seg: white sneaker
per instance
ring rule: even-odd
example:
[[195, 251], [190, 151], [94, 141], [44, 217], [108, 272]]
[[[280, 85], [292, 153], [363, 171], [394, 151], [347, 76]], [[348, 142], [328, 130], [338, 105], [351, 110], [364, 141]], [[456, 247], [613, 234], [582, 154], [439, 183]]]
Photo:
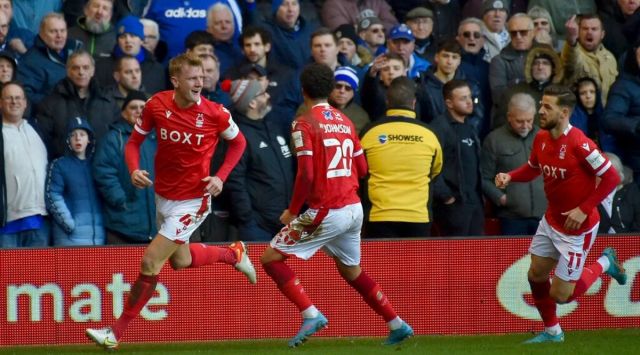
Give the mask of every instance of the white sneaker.
[[111, 328], [92, 329], [90, 328], [85, 331], [87, 337], [98, 345], [102, 347], [107, 350], [113, 350], [117, 348], [119, 344]]
[[248, 250], [246, 246], [243, 241], [239, 241], [231, 244], [229, 248], [234, 251], [237, 259], [238, 260], [234, 267], [241, 272], [249, 279], [250, 283], [255, 284], [257, 283], [257, 278], [256, 271], [248, 255]]

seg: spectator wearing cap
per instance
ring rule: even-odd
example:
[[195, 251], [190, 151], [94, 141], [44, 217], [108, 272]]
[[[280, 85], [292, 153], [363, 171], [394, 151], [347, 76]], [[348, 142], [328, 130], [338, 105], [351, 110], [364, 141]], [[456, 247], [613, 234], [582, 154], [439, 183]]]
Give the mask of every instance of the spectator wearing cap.
[[65, 139], [67, 147], [65, 155], [52, 161], [49, 168], [46, 187], [46, 202], [47, 208], [52, 218], [52, 246], [74, 246], [105, 245], [105, 232], [103, 220], [102, 205], [92, 174], [92, 162], [96, 141], [93, 130], [85, 118], [73, 117], [66, 120], [69, 122]]
[[40, 27], [39, 34], [35, 40], [34, 44], [21, 59], [18, 69], [18, 80], [23, 83], [26, 93], [31, 105], [37, 105], [47, 95], [51, 93], [58, 82], [66, 76], [65, 64], [69, 56], [75, 51], [83, 47], [82, 42], [67, 38], [67, 26], [63, 16], [57, 13], [50, 13], [43, 18]]
[[535, 38], [536, 43], [547, 44], [553, 47], [556, 51], [560, 51], [562, 47], [558, 38], [556, 30], [554, 26], [550, 15], [547, 10], [537, 6], [533, 6], [526, 12], [531, 18], [534, 24]]
[[196, 30], [202, 30], [208, 27], [207, 17], [210, 7], [218, 3], [226, 4], [231, 10], [233, 14], [233, 23], [234, 31], [233, 38], [237, 39], [243, 28], [243, 21], [241, 8], [236, 0], [189, 0], [187, 7], [184, 0], [149, 0], [141, 17], [147, 18], [154, 21], [158, 24], [160, 31], [160, 37], [166, 41], [168, 49], [166, 60], [172, 58], [185, 51], [184, 42], [187, 35]]
[[596, 0], [578, 0], [568, 1], [546, 0], [529, 0], [528, 5], [528, 9], [537, 6], [547, 10], [551, 16], [555, 28], [559, 37], [562, 38], [566, 35], [565, 22], [574, 15], [579, 14], [596, 14], [598, 10]]
[[331, 105], [337, 108], [345, 114], [354, 124], [357, 131], [360, 132], [370, 121], [368, 113], [359, 105], [354, 100], [358, 94], [359, 79], [355, 70], [350, 67], [338, 67], [334, 73], [334, 77], [336, 82], [334, 88], [330, 94], [328, 100]]
[[508, 28], [511, 35], [511, 42], [500, 53], [491, 60], [489, 72], [489, 79], [493, 105], [492, 116], [495, 121], [495, 115], [499, 113], [498, 107], [505, 92], [511, 87], [525, 81], [525, 63], [529, 50], [533, 47], [534, 31], [533, 22], [529, 16], [523, 13], [519, 13], [513, 15], [508, 22]]
[[526, 58], [524, 73], [525, 73], [525, 80], [514, 86], [509, 87], [509, 90], [505, 90], [504, 94], [497, 106], [498, 111], [493, 117], [492, 128], [496, 128], [506, 122], [507, 106], [512, 96], [518, 93], [525, 93], [531, 96], [536, 104], [535, 125], [539, 126], [539, 118], [537, 113], [544, 89], [551, 84], [559, 84], [563, 82], [564, 78], [564, 70], [559, 56], [551, 46], [541, 44], [532, 48], [529, 52]]
[[238, 233], [244, 240], [268, 241], [283, 227], [279, 220], [282, 211], [286, 209], [291, 198], [294, 179], [294, 160], [288, 144], [288, 130], [272, 122], [271, 109], [269, 95], [258, 81], [242, 79], [231, 82], [230, 94], [233, 102], [233, 117], [247, 141], [247, 146], [240, 160], [224, 184], [231, 201], [231, 217], [237, 225]]
[[129, 92], [134, 91], [144, 90], [142, 86], [142, 74], [140, 65], [136, 58], [128, 55], [123, 55], [115, 61], [113, 76], [115, 84], [105, 88], [105, 95], [112, 98], [117, 107], [122, 107], [122, 105]]
[[407, 76], [412, 79], [419, 79], [431, 64], [429, 61], [419, 56], [414, 52], [415, 48], [415, 38], [411, 29], [405, 24], [400, 24], [391, 29], [387, 43], [388, 52], [399, 54], [406, 61], [408, 71]]
[[214, 44], [214, 51], [219, 60], [220, 66], [220, 72], [225, 72], [242, 58], [242, 54], [240, 46], [237, 40], [238, 36], [234, 36], [234, 18], [230, 7], [222, 3], [216, 3], [209, 9], [207, 17], [207, 30], [213, 38]]
[[334, 34], [337, 40], [340, 61], [357, 68], [360, 70], [368, 65], [373, 59], [372, 55], [366, 48], [358, 45], [359, 41], [359, 37], [357, 35], [353, 25], [349, 24], [344, 24], [335, 29]]
[[[135, 124], [141, 117], [143, 109], [148, 97], [145, 93], [138, 91], [130, 91], [121, 107], [120, 118], [111, 124], [109, 131], [98, 143], [93, 162], [93, 173], [96, 185], [103, 201], [107, 244], [130, 244], [149, 243], [158, 231], [155, 220], [155, 199], [153, 187], [142, 189], [134, 188], [124, 158], [124, 147], [132, 133]], [[153, 162], [157, 147], [157, 142], [155, 132], [151, 132], [149, 136], [140, 147], [140, 168], [149, 172], [149, 178], [153, 179], [155, 175]]]
[[93, 57], [86, 50], [78, 50], [69, 57], [66, 67], [67, 75], [55, 87], [52, 93], [43, 99], [37, 108], [37, 122], [41, 127], [47, 142], [50, 143], [50, 156], [55, 157], [62, 156], [65, 152], [68, 121], [75, 117], [85, 117], [93, 129], [95, 138], [99, 140], [105, 135], [111, 122], [118, 117], [119, 109], [112, 97], [108, 97], [94, 79], [95, 66]]
[[126, 16], [116, 24], [117, 42], [113, 50], [111, 57], [103, 58], [96, 61], [97, 75], [96, 77], [101, 86], [113, 85], [115, 82], [112, 74], [116, 59], [124, 55], [134, 56], [140, 64], [142, 75], [142, 83], [145, 89], [150, 95], [167, 88], [167, 82], [164, 67], [156, 61], [153, 55], [142, 46], [144, 35], [144, 30], [139, 18], [134, 16]]
[[17, 65], [18, 65], [17, 61], [10, 52], [0, 51], [0, 84], [4, 84], [11, 81], [15, 80], [17, 72]]
[[111, 22], [113, 11], [113, 0], [88, 0], [83, 8], [84, 16], [79, 17], [76, 24], [69, 29], [69, 38], [76, 39], [84, 43], [85, 48], [90, 52], [95, 59], [112, 56], [110, 55], [116, 43], [116, 35], [114, 27]]
[[586, 76], [594, 78], [600, 89], [601, 87], [603, 103], [606, 107], [609, 90], [618, 75], [618, 64], [615, 57], [602, 43], [606, 35], [601, 18], [597, 15], [583, 15], [569, 19], [565, 25], [567, 32], [566, 40], [561, 53], [562, 63], [563, 61], [566, 79], [567, 83], [573, 83], [578, 79]]
[[462, 50], [459, 44], [454, 39], [451, 39], [440, 42], [434, 63], [421, 79], [420, 90], [417, 96], [420, 104], [420, 119], [428, 124], [437, 117], [445, 113], [446, 109], [445, 100], [443, 94], [443, 88], [445, 84], [454, 79], [467, 82], [471, 91], [472, 99], [474, 103], [473, 113], [466, 120], [477, 129], [476, 133], [482, 137], [485, 132], [488, 133], [488, 124], [484, 125], [484, 108], [480, 98], [481, 96], [480, 89], [477, 83], [471, 79], [467, 78], [466, 73], [459, 69], [461, 58]]
[[272, 3], [272, 16], [264, 21], [260, 20], [255, 8], [249, 7], [247, 13], [248, 23], [266, 28], [271, 34], [272, 42], [270, 59], [293, 70], [301, 70], [304, 65], [308, 63], [309, 58], [311, 54], [310, 39], [312, 32], [317, 28], [317, 24], [306, 20], [300, 13], [300, 4], [299, 0], [274, 0]]
[[230, 107], [231, 103], [231, 100], [227, 92], [223, 91], [220, 84], [220, 78], [219, 63], [217, 57], [213, 54], [206, 53], [199, 55], [204, 71], [204, 75], [202, 95], [210, 100], [221, 104], [226, 107]]
[[433, 61], [437, 48], [433, 34], [433, 27], [434, 23], [432, 11], [424, 7], [416, 7], [407, 13], [405, 21], [406, 23], [411, 29], [416, 39], [414, 52], [419, 56], [433, 63]]
[[506, 23], [509, 13], [504, 1], [500, 0], [488, 0], [483, 3], [482, 10], [482, 19], [485, 25], [487, 31], [484, 33], [485, 39], [485, 48], [487, 51], [489, 60], [490, 60], [497, 55], [509, 44], [510, 40], [509, 32], [506, 27]]
[[374, 16], [380, 19], [385, 28], [390, 28], [399, 23], [386, 0], [328, 0], [322, 5], [321, 16], [323, 24], [332, 30], [343, 24], [349, 24], [356, 25], [361, 18]]
[[267, 91], [270, 96], [270, 100], [273, 106], [276, 111], [282, 112], [282, 124], [288, 124], [293, 120], [296, 110], [303, 100], [301, 94], [300, 85], [299, 80], [292, 80], [296, 75], [294, 71], [288, 67], [277, 62], [272, 54], [272, 39], [271, 34], [267, 29], [257, 26], [247, 26], [241, 36], [240, 39], [242, 46], [243, 57], [236, 66], [232, 67], [223, 77], [233, 80], [241, 78], [246, 78], [246, 68], [259, 67], [266, 69], [266, 77], [269, 83]]
[[365, 17], [360, 20], [357, 27], [357, 33], [361, 40], [360, 44], [371, 53], [371, 57], [376, 57], [386, 52], [386, 45], [385, 47], [386, 39], [385, 28], [381, 21], [376, 17]]
[[[367, 196], [371, 203], [371, 208], [367, 216], [363, 234], [367, 238], [416, 237], [428, 237], [431, 231], [429, 207], [430, 185], [432, 179], [440, 173], [443, 161], [443, 153], [435, 134], [422, 122], [416, 119], [416, 84], [405, 76], [392, 80], [386, 94], [387, 107], [386, 116], [367, 126], [361, 134], [361, 144], [366, 156], [369, 167], [369, 177], [367, 181]], [[414, 139], [400, 140], [391, 137], [411, 137]]]

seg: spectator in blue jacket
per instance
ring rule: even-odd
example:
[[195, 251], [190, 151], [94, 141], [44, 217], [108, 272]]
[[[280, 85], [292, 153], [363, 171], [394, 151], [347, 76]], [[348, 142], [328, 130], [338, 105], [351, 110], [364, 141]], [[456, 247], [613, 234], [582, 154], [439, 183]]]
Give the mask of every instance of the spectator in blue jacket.
[[613, 135], [620, 146], [626, 148], [621, 158], [624, 164], [630, 167], [633, 171], [635, 183], [640, 185], [640, 144], [637, 143], [640, 139], [640, 40], [635, 43], [632, 49], [628, 50], [622, 73], [617, 79], [609, 92], [608, 101], [603, 118], [603, 127], [605, 131]]
[[102, 205], [93, 178], [91, 167], [95, 141], [92, 129], [86, 119], [78, 117], [69, 120], [69, 124], [67, 140], [68, 147], [66, 155], [53, 161], [50, 166], [46, 186], [46, 202], [47, 208], [53, 219], [52, 228], [53, 246], [62, 246], [105, 245], [105, 233], [102, 212]]
[[[131, 91], [127, 96], [122, 106], [121, 119], [113, 123], [109, 132], [99, 143], [97, 147], [93, 165], [93, 171], [97, 187], [104, 201], [105, 224], [107, 237], [107, 244], [131, 244], [148, 243], [158, 233], [155, 218], [155, 198], [153, 188], [147, 189], [137, 189], [132, 185], [127, 167], [124, 158], [124, 149], [127, 141], [132, 133], [134, 125], [141, 115], [148, 96], [141, 91]], [[150, 178], [154, 178], [154, 166], [153, 161], [157, 147], [156, 134], [152, 133], [141, 146], [140, 168], [150, 172]]]
[[395, 53], [401, 55], [404, 59], [408, 69], [407, 76], [411, 79], [417, 79], [421, 78], [426, 70], [430, 67], [431, 63], [427, 60], [419, 56], [415, 52], [415, 42], [416, 40], [411, 29], [405, 24], [401, 24], [395, 26], [391, 29], [387, 43], [388, 52]]
[[54, 1], [40, 2], [36, 7], [31, 3], [37, 0], [23, 0], [19, 1], [5, 0], [0, 0], [0, 11], [4, 13], [8, 22], [8, 32], [5, 39], [0, 45], [5, 50], [10, 50], [18, 57], [25, 54], [34, 44], [35, 34], [31, 29], [35, 29], [41, 22], [44, 15], [50, 12], [56, 11]]
[[72, 53], [82, 47], [82, 41], [67, 39], [67, 25], [62, 15], [57, 13], [49, 13], [43, 19], [40, 26], [40, 30], [34, 44], [21, 59], [18, 69], [18, 80], [24, 84], [25, 90], [31, 105], [36, 105], [46, 96], [51, 93], [58, 82], [65, 77], [66, 73], [65, 65], [68, 58]]
[[232, 11], [229, 6], [222, 3], [217, 3], [209, 9], [207, 17], [207, 31], [213, 37], [214, 43], [215, 53], [219, 60], [220, 66], [220, 72], [224, 73], [237, 62], [241, 60], [243, 56], [241, 51], [241, 47], [237, 40], [238, 36], [234, 36], [234, 19]]

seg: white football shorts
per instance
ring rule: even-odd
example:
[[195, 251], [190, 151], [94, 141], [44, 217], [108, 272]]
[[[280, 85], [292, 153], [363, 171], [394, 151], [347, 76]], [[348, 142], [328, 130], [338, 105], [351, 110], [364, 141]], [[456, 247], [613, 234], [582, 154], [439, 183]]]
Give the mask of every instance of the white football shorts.
[[555, 270], [555, 275], [559, 278], [565, 281], [575, 281], [579, 279], [583, 269], [585, 261], [592, 246], [595, 241], [599, 224], [597, 224], [590, 230], [580, 235], [568, 235], [558, 232], [550, 226], [545, 217], [543, 217], [533, 238], [529, 248], [529, 252], [534, 255], [551, 258], [559, 261]]
[[207, 193], [201, 198], [186, 200], [168, 200], [156, 194], [156, 220], [159, 227], [159, 234], [176, 243], [181, 244], [188, 243], [191, 235], [197, 228], [204, 221], [211, 210], [211, 195]]
[[281, 230], [270, 242], [271, 247], [286, 255], [293, 255], [304, 260], [311, 258], [321, 247], [325, 253], [340, 260], [344, 264], [350, 266], [360, 265], [360, 236], [363, 219], [363, 212], [361, 203], [356, 203], [337, 209], [309, 209], [295, 219]]

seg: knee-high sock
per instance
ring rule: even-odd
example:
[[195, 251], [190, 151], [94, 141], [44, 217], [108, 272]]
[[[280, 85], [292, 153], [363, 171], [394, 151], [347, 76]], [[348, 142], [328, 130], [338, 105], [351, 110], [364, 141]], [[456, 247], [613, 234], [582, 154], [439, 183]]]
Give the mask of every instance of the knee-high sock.
[[597, 262], [589, 266], [584, 268], [579, 280], [577, 280], [574, 290], [572, 294], [566, 302], [570, 302], [574, 300], [578, 297], [585, 293], [589, 288], [598, 278], [603, 272], [603, 268], [601, 264]]
[[363, 271], [356, 279], [348, 282], [354, 289], [358, 291], [365, 301], [375, 312], [383, 317], [386, 322], [396, 319], [397, 315], [391, 304], [388, 300], [386, 296], [381, 290], [380, 286]]
[[140, 312], [154, 293], [158, 279], [158, 275], [147, 275], [139, 274], [138, 278], [135, 282], [129, 294], [122, 314], [120, 317], [112, 327], [116, 339], [120, 339], [124, 333], [128, 325]]
[[282, 261], [274, 261], [263, 265], [265, 272], [273, 279], [280, 290], [291, 302], [295, 304], [300, 312], [305, 310], [313, 305], [312, 303], [306, 294], [300, 282], [296, 277], [294, 272]]
[[556, 308], [557, 306], [555, 300], [550, 295], [550, 291], [551, 285], [550, 280], [538, 283], [529, 279], [529, 283], [531, 288], [535, 305], [541, 315], [545, 327], [551, 327], [557, 325], [559, 321], [556, 314]]
[[205, 265], [208, 265], [216, 263], [224, 263], [234, 265], [237, 263], [237, 259], [233, 250], [227, 247], [221, 247], [211, 246], [201, 243], [189, 244], [190, 253], [193, 261], [189, 267], [194, 268]]

